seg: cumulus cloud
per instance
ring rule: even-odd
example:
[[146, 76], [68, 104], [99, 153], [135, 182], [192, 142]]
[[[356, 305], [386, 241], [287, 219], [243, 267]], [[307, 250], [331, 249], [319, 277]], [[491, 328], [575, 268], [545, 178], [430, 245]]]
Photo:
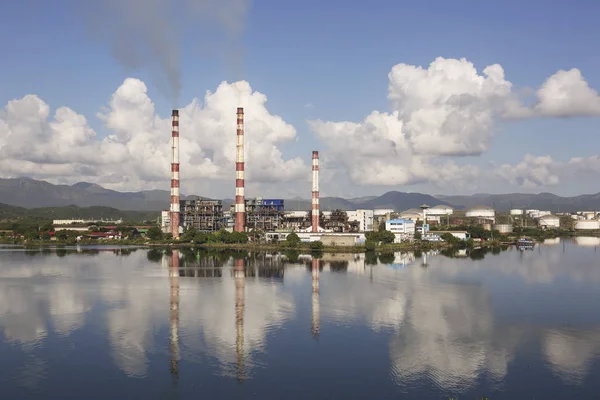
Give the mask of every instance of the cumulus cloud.
[[600, 97], [597, 91], [589, 87], [587, 82], [582, 75], [579, 69], [574, 68], [567, 71], [561, 70], [548, 78], [539, 89], [536, 94], [538, 101], [534, 108], [537, 113], [544, 116], [561, 117], [586, 116], [596, 116], [600, 115]]
[[461, 167], [450, 161], [440, 162], [430, 156], [415, 154], [412, 150], [408, 139], [403, 131], [403, 123], [399, 118], [398, 112], [390, 113], [381, 113], [374, 110], [362, 123], [346, 122], [339, 122], [309, 121], [310, 126], [320, 140], [327, 144], [329, 156], [336, 159], [347, 171], [352, 181], [359, 184], [368, 185], [388, 185], [411, 184], [425, 182], [440, 184], [458, 178], [466, 180], [477, 175], [477, 169], [473, 167]]
[[[145, 84], [138, 79], [128, 78], [114, 93], [107, 107], [97, 115], [112, 133], [101, 139], [88, 125], [85, 117], [66, 107], [60, 107], [50, 119], [50, 106], [37, 96], [29, 95], [9, 102], [0, 118], [0, 169], [7, 175], [20, 176], [25, 175], [41, 179], [76, 181], [84, 180], [116, 189], [136, 189], [166, 186], [170, 175], [170, 119], [158, 116]], [[285, 159], [278, 146], [285, 142], [296, 140], [296, 130], [279, 116], [273, 115], [266, 108], [267, 96], [252, 89], [248, 82], [239, 81], [234, 83], [222, 82], [214, 92], [207, 91], [202, 102], [196, 99], [180, 110], [181, 139], [180, 146], [181, 174], [187, 185], [184, 190], [190, 191], [199, 187], [201, 182], [217, 183], [223, 179], [234, 180], [236, 106], [245, 107], [247, 178], [255, 182], [276, 182], [308, 177], [306, 165], [301, 158]]]
[[559, 184], [559, 178], [554, 172], [556, 164], [550, 156], [542, 156], [536, 157], [527, 153], [522, 161], [516, 165], [504, 164], [499, 167], [496, 173], [497, 175], [510, 183], [525, 188], [533, 188], [541, 186], [554, 185]]
[[[489, 175], [490, 171], [480, 172], [476, 166], [457, 164], [448, 158], [480, 155], [488, 150], [496, 130], [495, 125], [498, 120], [542, 116], [564, 117], [600, 114], [600, 98], [595, 90], [591, 89], [578, 70], [560, 71], [546, 80], [536, 93], [538, 100], [532, 107], [521, 102], [522, 91], [515, 91], [511, 82], [506, 79], [503, 68], [497, 64], [486, 66], [480, 74], [473, 64], [465, 59], [447, 59], [439, 57], [426, 67], [403, 64], [395, 65], [388, 75], [389, 82], [388, 95], [392, 112], [374, 111], [361, 122], [337, 121], [309, 121], [310, 128], [328, 147], [328, 153], [333, 154], [352, 182], [364, 185], [395, 185], [425, 183], [437, 186], [446, 185], [470, 187], [478, 176]], [[523, 161], [516, 165], [503, 164], [494, 174], [515, 185], [528, 188], [557, 184], [560, 180], [554, 169], [566, 170], [548, 156], [538, 157], [527, 155]], [[572, 159], [568, 168], [580, 170], [600, 169], [600, 161]], [[583, 166], [590, 161], [591, 165]]]

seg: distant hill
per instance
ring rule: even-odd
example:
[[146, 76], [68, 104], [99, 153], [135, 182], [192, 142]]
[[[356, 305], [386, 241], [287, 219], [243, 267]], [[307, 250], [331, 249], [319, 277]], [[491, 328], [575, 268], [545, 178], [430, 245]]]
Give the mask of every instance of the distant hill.
[[[170, 192], [166, 190], [150, 190], [135, 192], [120, 192], [107, 189], [92, 183], [82, 182], [71, 185], [54, 185], [50, 183], [26, 178], [0, 179], [0, 203], [24, 208], [59, 207], [71, 206], [84, 207], [108, 207], [114, 210], [158, 211], [168, 208]], [[424, 203], [431, 206], [440, 205], [451, 205], [459, 209], [480, 205], [492, 206], [501, 211], [506, 211], [512, 208], [530, 208], [546, 210], [570, 212], [582, 210], [600, 210], [600, 194], [583, 195], [572, 197], [561, 197], [550, 193], [530, 194], [515, 193], [505, 194], [477, 194], [469, 196], [449, 196], [439, 195], [433, 196], [425, 194], [391, 191], [379, 196], [367, 196], [350, 199], [345, 199], [338, 197], [320, 197], [320, 206], [322, 210], [339, 209], [343, 210], [388, 208], [400, 211], [417, 207]], [[287, 210], [311, 210], [311, 200], [297, 197], [292, 199], [285, 199]], [[223, 199], [224, 208], [233, 203], [233, 199]], [[182, 195], [182, 199], [193, 197]], [[100, 212], [99, 209], [92, 212]]]
[[14, 179], [0, 179], [0, 203], [30, 208], [47, 207], [58, 207], [72, 205], [83, 207], [96, 206], [104, 206], [124, 210], [157, 211], [168, 207], [171, 192], [164, 190], [152, 190], [136, 192], [122, 192], [106, 189], [98, 185], [82, 182], [72, 185], [54, 185], [44, 181], [39, 181], [27, 178], [18, 178]]
[[518, 193], [511, 193], [509, 194], [478, 194], [470, 196], [436, 196], [441, 200], [445, 201], [453, 205], [467, 208], [480, 205], [485, 205], [493, 207], [499, 211], [507, 211], [512, 208], [533, 209], [547, 210], [554, 212], [571, 212], [587, 210], [596, 210], [600, 209], [600, 193], [588, 195], [582, 195], [571, 197], [561, 197], [551, 193], [528, 194]]
[[82, 207], [74, 206], [33, 208], [29, 209], [0, 203], [0, 221], [22, 217], [34, 217], [46, 219], [120, 219], [128, 221], [135, 221], [154, 220], [159, 217], [160, 213], [156, 211], [124, 211], [109, 207], [98, 206], [86, 207]]

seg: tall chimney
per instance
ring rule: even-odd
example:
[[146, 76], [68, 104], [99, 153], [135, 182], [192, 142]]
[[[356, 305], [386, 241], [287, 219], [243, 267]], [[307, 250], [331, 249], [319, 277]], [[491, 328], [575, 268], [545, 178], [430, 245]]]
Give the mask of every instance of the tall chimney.
[[235, 221], [234, 230], [237, 232], [243, 232], [245, 229], [245, 196], [244, 189], [245, 185], [244, 178], [245, 180], [244, 163], [244, 112], [242, 107], [237, 107], [237, 141], [236, 150], [237, 148], [236, 157], [236, 186], [235, 209]]
[[180, 207], [179, 161], [179, 114], [178, 110], [172, 110], [172, 129], [171, 148], [172, 152], [171, 175], [171, 190], [170, 213], [170, 226], [173, 239], [179, 239]]
[[313, 151], [312, 154], [312, 232], [314, 233], [318, 232], [319, 222], [319, 182], [318, 178], [319, 170], [319, 160], [318, 151]]

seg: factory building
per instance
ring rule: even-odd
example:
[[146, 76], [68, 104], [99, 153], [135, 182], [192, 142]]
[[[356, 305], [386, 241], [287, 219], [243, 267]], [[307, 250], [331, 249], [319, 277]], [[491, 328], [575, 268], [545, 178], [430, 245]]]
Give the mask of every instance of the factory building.
[[374, 212], [375, 211], [371, 210], [360, 209], [355, 211], [347, 211], [346, 213], [348, 217], [348, 222], [352, 223], [353, 222], [358, 222], [358, 232], [364, 232], [373, 231], [374, 217]]
[[288, 230], [295, 231], [299, 231], [307, 229], [311, 226], [311, 216], [309, 211], [285, 211], [283, 221], [282, 228]]
[[[244, 200], [245, 218], [245, 226], [247, 230], [259, 230], [268, 232], [277, 230], [283, 228], [284, 224], [284, 218], [285, 212], [283, 199], [265, 199], [261, 197]], [[231, 210], [233, 214], [235, 209], [235, 205], [232, 205]]]
[[408, 219], [392, 219], [385, 222], [386, 230], [392, 232], [395, 236], [394, 243], [399, 243], [405, 240], [409, 240], [414, 237], [416, 225], [416, 221]]
[[226, 227], [223, 215], [222, 203], [221, 200], [214, 200], [197, 197], [194, 199], [180, 201], [180, 205], [181, 215], [180, 219], [183, 223], [183, 228], [193, 227], [198, 230], [204, 232], [215, 232]]

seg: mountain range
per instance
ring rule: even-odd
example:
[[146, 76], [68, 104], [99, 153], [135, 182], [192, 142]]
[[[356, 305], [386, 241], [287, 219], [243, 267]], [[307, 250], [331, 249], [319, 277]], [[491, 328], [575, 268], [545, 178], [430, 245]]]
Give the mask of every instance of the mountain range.
[[[458, 209], [481, 205], [493, 207], [500, 211], [507, 211], [511, 208], [528, 208], [546, 210], [554, 212], [569, 212], [600, 209], [600, 193], [570, 197], [562, 197], [550, 193], [530, 194], [517, 193], [501, 194], [478, 194], [467, 196], [451, 196], [391, 191], [379, 196], [371, 196], [348, 199], [336, 197], [320, 197], [321, 210], [341, 209], [345, 210], [390, 208], [398, 211], [419, 207], [423, 202], [431, 206], [440, 205], [450, 205]], [[0, 179], [0, 203], [27, 208], [58, 207], [73, 205], [81, 207], [102, 206], [122, 210], [149, 211], [157, 211], [168, 208], [170, 192], [165, 190], [148, 190], [136, 192], [121, 192], [107, 189], [95, 184], [82, 182], [71, 185], [55, 185], [47, 182], [24, 178]], [[285, 200], [287, 210], [310, 210], [312, 202], [308, 199], [294, 198]], [[224, 199], [223, 203], [226, 208], [233, 203], [233, 199]], [[182, 199], [194, 197], [182, 195]]]

